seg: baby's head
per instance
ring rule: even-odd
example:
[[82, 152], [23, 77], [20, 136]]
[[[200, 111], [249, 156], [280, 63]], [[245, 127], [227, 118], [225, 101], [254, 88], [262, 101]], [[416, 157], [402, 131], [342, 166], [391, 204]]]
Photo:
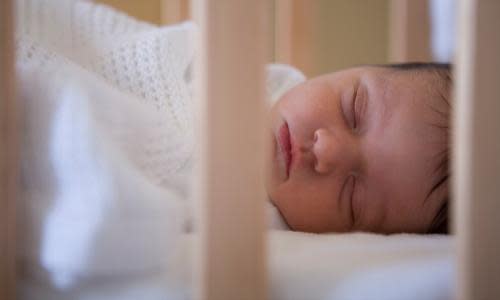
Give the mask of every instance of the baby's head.
[[271, 113], [271, 126], [273, 134], [273, 152], [270, 176], [267, 182], [267, 190], [272, 203], [276, 206], [291, 229], [310, 232], [326, 232], [367, 231], [384, 233], [407, 232], [442, 232], [447, 227], [449, 134], [448, 129], [450, 106], [450, 70], [448, 65], [430, 64], [404, 64], [387, 66], [364, 66], [324, 75], [307, 81], [288, 91], [273, 107]]

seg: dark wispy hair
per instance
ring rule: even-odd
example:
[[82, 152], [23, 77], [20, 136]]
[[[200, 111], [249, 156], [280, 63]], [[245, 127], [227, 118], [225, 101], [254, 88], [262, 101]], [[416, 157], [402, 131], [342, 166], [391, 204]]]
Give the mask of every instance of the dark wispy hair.
[[451, 72], [451, 64], [447, 63], [424, 62], [410, 62], [408, 63], [400, 63], [384, 65], [386, 67], [402, 70], [424, 70], [433, 71], [440, 70], [448, 72]]
[[[451, 74], [452, 66], [446, 63], [429, 63], [414, 62], [407, 63], [384, 65], [387, 67], [396, 70], [412, 72], [430, 72], [435, 74], [436, 82], [441, 82], [441, 86], [438, 86], [435, 90], [440, 99], [446, 103], [447, 110], [443, 112], [433, 108], [441, 117], [442, 121], [438, 124], [431, 124], [434, 126], [445, 131], [446, 136], [449, 136], [449, 119], [451, 109], [449, 95], [449, 90], [452, 84]], [[442, 187], [448, 184], [448, 179], [450, 175], [449, 162], [449, 155], [450, 153], [448, 143], [446, 143], [445, 148], [438, 155], [438, 162], [435, 171], [438, 175], [436, 180], [428, 193], [427, 198], [432, 194]], [[436, 234], [438, 233], [443, 234], [449, 233], [449, 193], [447, 193], [444, 198], [428, 229], [427, 233]]]

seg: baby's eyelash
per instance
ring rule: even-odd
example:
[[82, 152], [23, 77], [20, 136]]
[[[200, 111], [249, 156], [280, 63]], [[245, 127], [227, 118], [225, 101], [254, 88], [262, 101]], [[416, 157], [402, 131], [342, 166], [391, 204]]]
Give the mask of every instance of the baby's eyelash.
[[354, 195], [356, 188], [356, 184], [357, 184], [355, 175], [354, 177], [353, 175], [353, 185], [352, 192], [350, 196], [350, 202], [351, 218], [353, 225], [357, 222], [356, 221], [354, 209], [354, 204], [353, 206], [354, 200]]
[[347, 176], [341, 188], [338, 198], [349, 207], [345, 208], [349, 211], [345, 212], [348, 213], [350, 218], [353, 225], [353, 227], [356, 222], [356, 215], [354, 211], [354, 203], [353, 205], [355, 190], [356, 190], [357, 180], [356, 176], [353, 174]]
[[351, 106], [353, 125], [353, 129], [357, 129], [358, 125], [358, 117], [356, 111], [356, 102], [358, 94], [359, 87], [358, 87], [354, 90], [353, 97], [351, 102]]

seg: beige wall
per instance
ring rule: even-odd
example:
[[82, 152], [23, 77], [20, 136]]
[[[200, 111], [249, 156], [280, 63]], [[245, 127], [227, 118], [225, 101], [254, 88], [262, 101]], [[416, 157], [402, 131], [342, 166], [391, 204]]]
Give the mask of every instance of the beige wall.
[[[313, 76], [356, 65], [383, 63], [388, 61], [389, 21], [389, 0], [284, 0], [295, 8], [292, 17], [302, 19], [293, 30], [292, 52], [285, 62], [293, 64], [305, 72], [307, 76]], [[162, 1], [164, 6], [170, 2], [166, 0], [97, 0], [97, 2], [105, 3], [116, 7], [137, 18], [158, 24], [162, 23]], [[279, 54], [274, 56], [279, 59]], [[180, 2], [175, 0], [171, 3]]]
[[313, 41], [316, 45], [313, 51], [314, 58], [311, 73], [318, 74], [361, 64], [383, 63], [387, 61], [388, 45], [388, 15], [389, 9], [387, 0], [315, 0], [318, 4], [316, 13], [317, 17], [314, 29]]
[[[301, 69], [308, 77], [330, 72], [344, 68], [362, 64], [374, 64], [387, 62], [388, 55], [389, 21], [389, 0], [278, 0], [276, 9], [288, 10], [291, 17], [291, 26], [277, 26], [277, 42], [275, 56], [278, 61], [292, 64]], [[283, 56], [280, 49], [287, 49], [287, 43], [290, 47]], [[280, 35], [285, 35], [290, 34], [289, 38], [280, 39]], [[291, 28], [291, 32], [285, 32], [287, 27]], [[280, 43], [285, 45], [280, 48]], [[282, 17], [279, 13], [277, 16]]]

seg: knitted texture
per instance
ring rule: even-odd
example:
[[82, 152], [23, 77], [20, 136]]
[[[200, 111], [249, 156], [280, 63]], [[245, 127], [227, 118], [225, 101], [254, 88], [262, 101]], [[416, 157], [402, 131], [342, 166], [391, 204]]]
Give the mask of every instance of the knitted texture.
[[48, 57], [39, 55], [38, 51], [33, 50], [42, 47], [46, 50], [54, 52], [98, 75], [121, 90], [133, 94], [143, 101], [165, 112], [169, 118], [175, 120], [179, 129], [186, 129], [188, 122], [186, 110], [188, 95], [187, 87], [183, 78], [194, 53], [191, 43], [194, 26], [190, 23], [161, 28], [135, 20], [106, 6], [98, 5], [85, 1], [29, 0], [20, 0], [18, 4], [19, 17], [18, 36], [31, 39], [37, 44], [32, 46], [31, 56], [21, 58], [34, 60], [43, 63]]
[[17, 48], [18, 64], [23, 65], [27, 64], [41, 68], [55, 68], [50, 66], [75, 65], [90, 72], [113, 87], [125, 93], [133, 95], [135, 99], [159, 111], [170, 123], [172, 127], [163, 138], [170, 140], [177, 140], [170, 135], [183, 135], [186, 142], [179, 147], [166, 147], [160, 140], [151, 140], [148, 145], [143, 145], [145, 150], [141, 158], [141, 167], [154, 180], [159, 182], [178, 181], [170, 176], [187, 165], [192, 151], [192, 145], [187, 145], [192, 135], [192, 99], [190, 95], [189, 86], [184, 77], [193, 58], [194, 52], [191, 42], [194, 26], [189, 23], [161, 28], [135, 20], [106, 6], [94, 4], [86, 1], [28, 0], [17, 1], [18, 21]]

